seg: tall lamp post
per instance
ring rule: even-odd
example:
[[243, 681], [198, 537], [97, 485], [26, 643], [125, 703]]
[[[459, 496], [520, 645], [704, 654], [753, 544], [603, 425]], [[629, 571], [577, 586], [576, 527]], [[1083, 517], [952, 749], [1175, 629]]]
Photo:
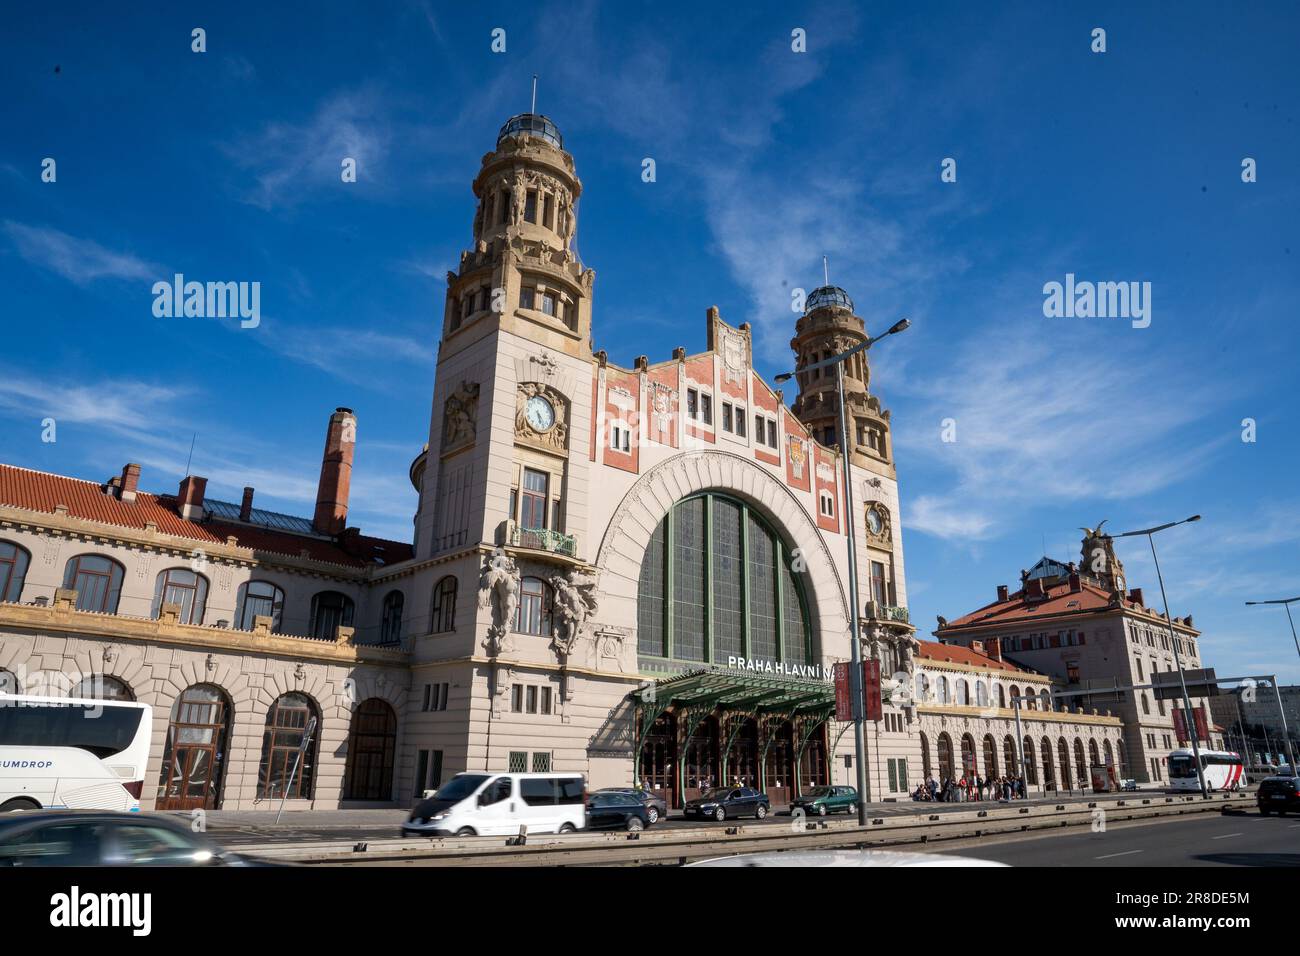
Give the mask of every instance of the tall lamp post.
[[1191, 741], [1200, 789], [1203, 799], [1209, 799], [1200, 757], [1199, 742], [1179, 650], [1179, 644], [1172, 627], [1172, 620], [1154, 543], [1154, 533], [1183, 524], [1201, 520], [1201, 515], [1194, 515], [1188, 518], [1150, 528], [1121, 533], [1114, 537], [1147, 536], [1149, 541], [1164, 605], [1165, 615], [1175, 662], [1179, 677], [1184, 703], [1187, 728]]
[[[859, 638], [857, 564], [852, 479], [848, 440], [847, 415], [843, 379], [843, 362], [860, 352], [864, 352], [881, 339], [903, 331], [910, 326], [910, 320], [903, 318], [882, 335], [868, 338], [857, 346], [818, 362], [809, 364], [798, 370], [804, 373], [831, 366], [835, 367], [839, 414], [840, 451], [843, 463], [849, 575], [851, 640], [850, 693], [852, 703], [857, 783], [859, 797], [857, 809], [859, 826], [867, 824], [867, 773], [865, 747], [865, 703], [860, 642]], [[790, 380], [796, 372], [787, 372], [775, 376], [774, 381], [779, 384]]]
[[[1261, 601], [1248, 601], [1244, 603], [1251, 606], [1264, 605], [1282, 605], [1286, 612], [1298, 654], [1300, 654], [1300, 638], [1297, 638], [1296, 628], [1290, 610], [1290, 604], [1300, 602], [1300, 596], [1287, 599], [1281, 599]], [[1280, 711], [1282, 707], [1280, 690], [1275, 681], [1275, 685]], [[1300, 773], [1292, 757], [1292, 774]], [[1291, 758], [1289, 734], [1286, 743], [1288, 750], [1288, 757]], [[1283, 711], [1282, 716], [1285, 722], [1285, 715]]]

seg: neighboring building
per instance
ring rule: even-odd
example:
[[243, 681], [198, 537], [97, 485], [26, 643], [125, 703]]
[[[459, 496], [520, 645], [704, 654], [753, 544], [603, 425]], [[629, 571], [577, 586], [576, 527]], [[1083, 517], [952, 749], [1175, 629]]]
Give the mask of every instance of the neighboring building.
[[[854, 509], [847, 515], [831, 377], [801, 371], [819, 358], [865, 340], [866, 330], [843, 289], [815, 289], [795, 327], [797, 414], [753, 371], [751, 331], [707, 310], [707, 351], [619, 367], [591, 346], [593, 275], [573, 251], [580, 180], [554, 124], [527, 113], [507, 122], [477, 174], [471, 247], [449, 273], [428, 440], [409, 472], [419, 496], [412, 544], [368, 538], [346, 525], [357, 419], [345, 408], [330, 417], [315, 515], [310, 519], [253, 509], [251, 488], [240, 505], [207, 498], [205, 478], [186, 477], [175, 496], [141, 493], [137, 464], [104, 484], [0, 467], [0, 666], [12, 687], [131, 696], [155, 707], [154, 803], [161, 807], [272, 807], [288, 788], [292, 807], [406, 803], [460, 770], [582, 771], [593, 788], [642, 781], [681, 803], [709, 784], [743, 781], [763, 787], [777, 804], [815, 783], [855, 783], [846, 724], [835, 722], [831, 666], [850, 657], [850, 607], [858, 612], [866, 654], [880, 659], [891, 696], [868, 739], [872, 797], [902, 796], [925, 759], [944, 760], [940, 742], [1004, 738], [1010, 713], [910, 699], [918, 667], [978, 681], [992, 664], [973, 655], [951, 662], [922, 649], [909, 622], [890, 416], [871, 393], [865, 352], [845, 370]], [[1027, 713], [1026, 735], [1089, 753], [1119, 739], [1113, 717]], [[300, 775], [289, 785], [291, 759], [312, 717], [320, 728]], [[848, 595], [846, 520], [855, 522], [860, 593]], [[1018, 669], [1016, 685], [1047, 689], [1047, 677]]]
[[[1104, 692], [1103, 688], [1150, 684], [1154, 673], [1175, 670], [1174, 651], [1178, 649], [1184, 669], [1202, 668], [1198, 644], [1199, 636], [1190, 616], [1172, 620], [1172, 642], [1169, 621], [1145, 605], [1141, 588], [1127, 589], [1123, 569], [1109, 536], [1087, 529], [1082, 548], [1084, 566], [1100, 569], [1090, 573], [1045, 557], [1032, 570], [1022, 572], [1020, 590], [1011, 593], [1006, 585], [998, 586], [996, 601], [950, 622], [941, 616], [935, 634], [942, 642], [967, 645], [999, 641], [1005, 657], [1059, 679], [1068, 691], [1097, 689], [1095, 696], [1065, 698], [1068, 707], [1110, 707], [1123, 719], [1125, 738], [1120, 754], [1122, 774], [1144, 782], [1167, 782], [1167, 754], [1177, 747], [1190, 745], [1190, 739], [1176, 739], [1173, 701], [1156, 700], [1151, 690]], [[1191, 700], [1210, 734], [1205, 746], [1222, 748], [1225, 744], [1222, 730], [1210, 719], [1205, 697]]]
[[1290, 685], [1280, 685], [1275, 692], [1272, 686], [1262, 683], [1249, 691], [1239, 689], [1233, 697], [1238, 701], [1242, 721], [1248, 730], [1253, 729], [1257, 735], [1262, 731], [1280, 739], [1283, 731], [1283, 718], [1279, 712], [1278, 699], [1280, 693], [1288, 733], [1293, 739], [1300, 738], [1300, 686]]

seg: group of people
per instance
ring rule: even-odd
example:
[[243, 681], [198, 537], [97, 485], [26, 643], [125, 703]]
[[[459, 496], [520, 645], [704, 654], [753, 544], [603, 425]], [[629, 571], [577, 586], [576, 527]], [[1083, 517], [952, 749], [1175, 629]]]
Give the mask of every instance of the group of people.
[[1024, 799], [1026, 795], [1023, 778], [1019, 776], [1004, 776], [986, 779], [978, 774], [952, 778], [946, 777], [940, 782], [931, 777], [919, 785], [912, 794], [913, 801], [958, 802], [993, 800], [1004, 801]]

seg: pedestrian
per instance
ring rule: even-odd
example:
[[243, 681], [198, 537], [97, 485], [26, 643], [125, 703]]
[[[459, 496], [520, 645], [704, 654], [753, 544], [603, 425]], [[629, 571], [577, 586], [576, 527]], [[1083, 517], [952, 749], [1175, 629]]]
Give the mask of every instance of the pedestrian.
[[985, 798], [986, 780], [981, 776], [977, 776], [976, 785], [978, 793], [978, 799], [982, 802]]

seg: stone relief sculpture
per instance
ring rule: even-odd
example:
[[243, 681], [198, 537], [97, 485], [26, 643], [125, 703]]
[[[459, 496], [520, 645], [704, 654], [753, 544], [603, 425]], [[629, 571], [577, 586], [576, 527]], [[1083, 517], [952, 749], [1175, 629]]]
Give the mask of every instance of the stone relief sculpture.
[[479, 592], [479, 608], [492, 608], [493, 617], [484, 646], [493, 657], [508, 647], [507, 640], [513, 623], [517, 606], [520, 585], [518, 568], [512, 558], [499, 546], [485, 561], [481, 574]]
[[480, 386], [472, 382], [463, 382], [447, 400], [444, 407], [442, 448], [444, 452], [457, 448], [473, 444], [476, 436], [476, 424]]
[[565, 663], [579, 638], [583, 636], [588, 621], [598, 608], [596, 592], [597, 578], [574, 569], [564, 576], [554, 575], [549, 579], [554, 592], [554, 633], [553, 644], [561, 663]]

